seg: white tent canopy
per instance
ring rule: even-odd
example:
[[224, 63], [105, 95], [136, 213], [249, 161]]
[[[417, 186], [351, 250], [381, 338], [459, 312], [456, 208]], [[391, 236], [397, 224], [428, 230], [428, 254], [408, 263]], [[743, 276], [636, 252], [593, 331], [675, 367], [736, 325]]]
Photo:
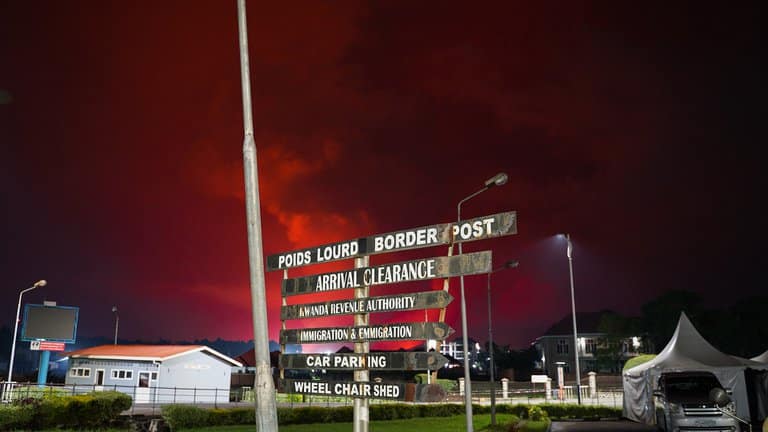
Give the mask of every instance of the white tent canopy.
[[765, 352], [758, 356], [752, 358], [751, 360], [756, 362], [768, 364], [768, 350], [765, 351]]
[[736, 406], [736, 413], [740, 418], [750, 419], [744, 372], [745, 368], [768, 369], [768, 364], [734, 357], [721, 352], [708, 343], [698, 332], [684, 313], [681, 314], [677, 327], [670, 341], [658, 356], [647, 362], [625, 371], [623, 378], [624, 395], [623, 414], [626, 418], [647, 424], [655, 424], [655, 412], [653, 398], [653, 391], [658, 388], [658, 380], [663, 372], [673, 372], [702, 371], [713, 373], [724, 387], [732, 392], [732, 397]]

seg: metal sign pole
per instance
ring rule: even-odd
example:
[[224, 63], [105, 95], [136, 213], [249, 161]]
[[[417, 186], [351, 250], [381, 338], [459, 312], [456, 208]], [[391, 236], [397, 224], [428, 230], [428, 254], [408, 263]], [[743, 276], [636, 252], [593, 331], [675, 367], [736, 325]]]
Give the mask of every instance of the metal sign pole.
[[258, 432], [276, 432], [278, 428], [274, 383], [271, 371], [268, 334], [268, 326], [262, 241], [262, 234], [256, 149], [253, 133], [247, 32], [245, 0], [238, 0], [237, 4], [243, 107], [244, 133], [243, 152], [249, 259], [250, 281], [256, 374], [254, 387], [256, 424]]
[[[369, 398], [355, 398], [353, 412], [353, 432], [368, 432], [369, 428]], [[369, 371], [366, 363], [366, 369], [358, 370], [354, 371], [354, 382], [369, 382]], [[369, 325], [369, 313], [354, 314], [354, 326], [365, 326]], [[363, 286], [354, 289], [356, 299], [364, 299], [369, 297], [369, 286]], [[363, 341], [354, 344], [354, 353], [369, 353], [369, 342]], [[369, 261], [368, 255], [355, 259], [355, 268], [368, 267]]]

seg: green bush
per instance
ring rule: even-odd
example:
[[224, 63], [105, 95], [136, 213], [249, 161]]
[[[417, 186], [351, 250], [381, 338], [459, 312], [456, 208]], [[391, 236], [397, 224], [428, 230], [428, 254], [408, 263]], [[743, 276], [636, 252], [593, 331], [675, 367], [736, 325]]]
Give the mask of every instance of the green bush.
[[183, 405], [169, 405], [162, 408], [162, 415], [169, 427], [173, 430], [177, 430], [181, 429], [210, 426], [213, 416], [211, 411], [193, 406]]
[[528, 408], [527, 415], [527, 419], [534, 421], [542, 421], [548, 418], [547, 412], [537, 405], [533, 405]]
[[621, 409], [609, 407], [601, 406], [566, 404], [545, 404], [539, 406], [548, 413], [549, 418], [565, 419], [570, 418], [580, 418], [591, 419], [609, 417], [621, 417]]
[[[458, 384], [456, 380], [444, 379], [438, 379], [432, 383], [439, 385], [447, 392], [448, 392], [458, 389]], [[423, 373], [421, 374], [416, 374], [414, 378], [414, 382], [421, 384], [426, 384], [428, 380], [427, 379], [427, 374]]]
[[103, 429], [116, 424], [119, 420], [120, 414], [131, 406], [131, 400], [129, 396], [118, 392], [97, 392], [75, 396], [61, 396], [54, 392], [45, 394], [39, 394], [40, 398], [28, 398], [16, 400], [13, 406], [4, 408], [3, 415], [14, 411], [16, 415], [12, 422], [0, 419], [0, 430], [7, 429], [45, 429], [64, 428], [87, 429]]
[[420, 417], [448, 417], [465, 413], [465, 409], [463, 405], [455, 404], [424, 404], [422, 405], [418, 405], [420, 413]]
[[655, 358], [657, 356], [654, 354], [644, 354], [631, 358], [624, 363], [623, 372], [631, 368], [647, 362]]
[[0, 431], [23, 429], [28, 428], [34, 415], [34, 408], [31, 406], [7, 405], [0, 405]]

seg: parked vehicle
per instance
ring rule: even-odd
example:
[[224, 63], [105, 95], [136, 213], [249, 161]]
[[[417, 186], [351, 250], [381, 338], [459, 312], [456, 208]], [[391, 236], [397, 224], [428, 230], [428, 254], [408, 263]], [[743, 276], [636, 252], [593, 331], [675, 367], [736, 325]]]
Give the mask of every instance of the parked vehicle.
[[[724, 431], [733, 432], [741, 430], [739, 421], [732, 417], [724, 414], [715, 402], [710, 399], [710, 392], [714, 389], [723, 387], [715, 375], [709, 372], [670, 372], [661, 374], [658, 383], [658, 389], [654, 391], [656, 423], [660, 430], [667, 432], [698, 431]], [[732, 404], [722, 409], [733, 411]]]

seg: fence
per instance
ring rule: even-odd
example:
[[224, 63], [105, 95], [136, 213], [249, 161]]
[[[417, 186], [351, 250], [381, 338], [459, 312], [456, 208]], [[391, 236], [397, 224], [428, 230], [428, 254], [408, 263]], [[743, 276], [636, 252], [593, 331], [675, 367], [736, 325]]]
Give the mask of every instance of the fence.
[[[0, 383], [0, 401], [5, 402], [29, 398], [38, 398], [48, 395], [62, 396], [83, 394], [95, 391], [119, 391], [132, 397], [135, 406], [147, 406], [153, 409], [161, 405], [176, 404], [209, 405], [215, 407], [232, 404], [251, 404], [254, 400], [253, 390], [248, 387], [235, 389], [164, 387], [145, 387], [112, 385], [108, 386], [50, 384], [42, 387], [32, 383]], [[472, 383], [472, 402], [479, 404], [489, 404], [492, 390], [498, 404], [576, 403], [577, 399], [573, 386], [565, 386], [562, 393], [554, 388], [548, 396], [542, 388], [531, 388], [530, 383], [516, 383], [504, 393], [499, 382], [492, 386], [488, 381], [477, 381]], [[277, 403], [283, 406], [338, 406], [353, 405], [354, 397], [324, 396], [279, 393], [276, 396]], [[621, 407], [623, 402], [623, 390], [619, 388], [600, 388], [590, 394], [589, 387], [581, 386], [581, 404]], [[447, 402], [463, 403], [463, 394], [457, 390], [447, 391]], [[398, 403], [393, 400], [371, 400], [372, 404]]]

